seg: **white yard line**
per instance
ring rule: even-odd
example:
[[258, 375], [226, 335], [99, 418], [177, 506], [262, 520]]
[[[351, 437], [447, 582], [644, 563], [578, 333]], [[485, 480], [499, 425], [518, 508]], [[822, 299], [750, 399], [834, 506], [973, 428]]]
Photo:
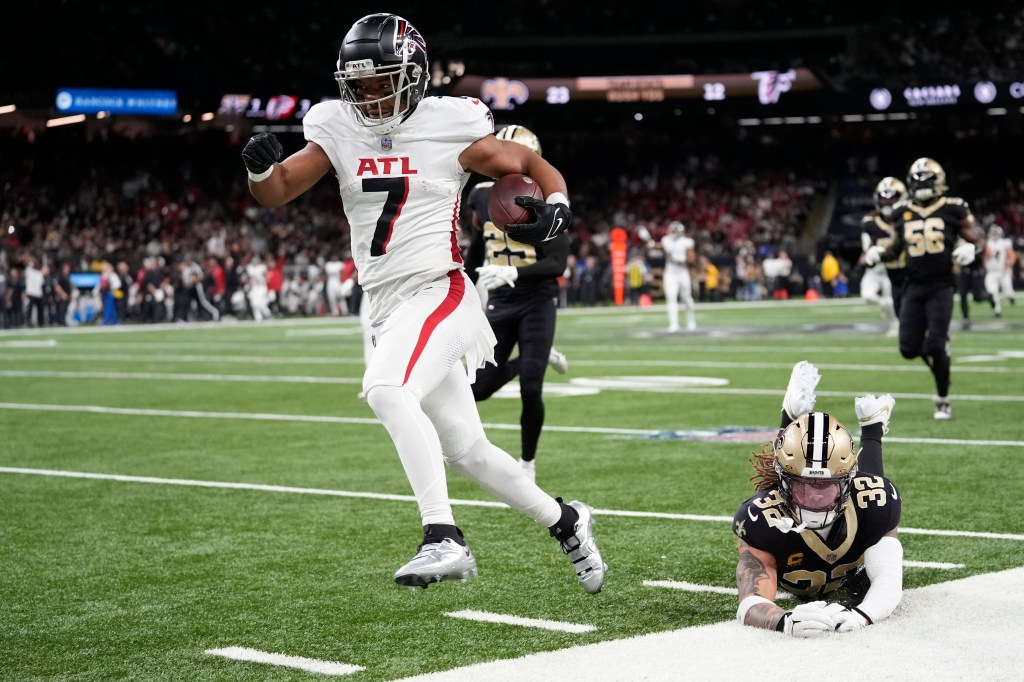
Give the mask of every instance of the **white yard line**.
[[[698, 584], [685, 581], [659, 580], [644, 580], [642, 584], [647, 587], [663, 588], [691, 592], [703, 592], [737, 596], [739, 591], [735, 588]], [[965, 564], [904, 560], [902, 563], [905, 568], [924, 568], [946, 570], [960, 569], [965, 568]], [[793, 598], [792, 595], [784, 594], [784, 598]]]
[[905, 560], [902, 565], [907, 568], [927, 568], [945, 570], [961, 569], [967, 567], [963, 564], [959, 564], [939, 562], [913, 561]]
[[[0, 473], [84, 479], [222, 489], [249, 490], [267, 492], [315, 495], [405, 502], [415, 502], [415, 496], [367, 492], [309, 488], [249, 483], [166, 478], [16, 467], [0, 467]], [[731, 523], [732, 516], [723, 516], [603, 509], [593, 509], [594, 514], [604, 516], [726, 523]], [[945, 536], [1024, 541], [1024, 534], [1018, 534], [949, 530], [918, 529], [901, 527], [900, 533]], [[508, 509], [507, 505], [498, 501], [450, 499], [451, 505], [503, 509]]]
[[454, 612], [447, 612], [443, 615], [448, 617], [475, 621], [535, 628], [553, 631], [579, 634], [596, 631], [598, 627], [591, 625], [521, 617], [474, 610], [461, 610]]
[[185, 373], [125, 372], [72, 371], [37, 370], [0, 370], [0, 377], [25, 378], [97, 379], [118, 380], [159, 380], [182, 381], [264, 383], [344, 384], [362, 384], [362, 379], [353, 377], [333, 377], [282, 375], [252, 375]]
[[217, 649], [210, 649], [203, 652], [209, 655], [218, 656], [238, 661], [251, 662], [291, 668], [331, 676], [343, 676], [362, 671], [364, 667], [344, 663], [266, 652], [249, 648], [236, 646]]
[[[284, 422], [375, 425], [380, 423], [376, 418], [347, 417], [324, 415], [303, 415], [263, 413], [214, 412], [182, 410], [167, 410], [143, 408], [125, 408], [89, 405], [72, 405], [0, 402], [0, 410], [44, 411], [49, 412], [75, 412], [131, 416], [216, 419], [229, 419]], [[599, 434], [615, 436], [631, 436], [656, 438], [675, 433], [671, 430], [634, 429], [610, 427], [586, 427], [545, 425], [545, 430], [554, 432]], [[998, 447], [1024, 447], [1024, 441], [967, 439], [905, 438], [886, 436], [886, 442], [916, 443], [953, 446], [972, 445]], [[518, 431], [522, 428], [517, 424], [485, 423], [485, 429]]]

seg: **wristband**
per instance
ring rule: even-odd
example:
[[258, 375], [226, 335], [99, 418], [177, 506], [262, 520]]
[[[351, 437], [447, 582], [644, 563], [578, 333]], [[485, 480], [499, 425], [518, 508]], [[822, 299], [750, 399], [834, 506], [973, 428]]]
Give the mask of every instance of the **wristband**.
[[754, 606], [758, 604], [770, 604], [774, 605], [774, 602], [758, 595], [749, 595], [740, 602], [737, 612], [737, 619], [740, 624], [745, 624], [746, 613]]
[[251, 171], [247, 171], [249, 179], [255, 182], [261, 182], [268, 178], [273, 172], [276, 164], [272, 164], [267, 170], [259, 174], [255, 174]]
[[867, 625], [873, 625], [872, 619], [858, 607], [853, 607], [852, 610], [857, 613], [865, 619]]
[[550, 195], [546, 198], [546, 203], [551, 204], [556, 204], [560, 203], [566, 205], [567, 207], [571, 205], [568, 199], [563, 193], [559, 192], [555, 192]]

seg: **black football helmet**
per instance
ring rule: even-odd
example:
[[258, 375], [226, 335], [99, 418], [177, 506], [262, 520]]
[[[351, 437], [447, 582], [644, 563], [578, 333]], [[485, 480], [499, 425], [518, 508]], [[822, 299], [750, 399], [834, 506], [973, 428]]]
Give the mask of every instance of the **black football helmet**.
[[907, 189], [903, 182], [896, 178], [891, 176], [887, 176], [880, 181], [875, 188], [874, 201], [876, 209], [883, 218], [888, 221], [891, 219], [893, 212], [893, 207], [898, 203], [907, 199]]
[[854, 448], [853, 440], [848, 430], [837, 420], [827, 413], [814, 412], [801, 415], [788, 426], [775, 442], [773, 467], [778, 477], [779, 492], [792, 518], [798, 523], [812, 529], [827, 528], [838, 519], [850, 497], [853, 479], [857, 471], [858, 452]]
[[[386, 134], [394, 130], [412, 111], [425, 95], [429, 78], [428, 62], [425, 42], [420, 33], [406, 20], [396, 15], [379, 13], [366, 16], [356, 22], [345, 36], [341, 44], [335, 77], [340, 89], [342, 102], [352, 105], [358, 122], [380, 134]], [[390, 89], [382, 96], [377, 92], [365, 93], [360, 81], [383, 77], [390, 78]]]
[[944, 195], [947, 191], [945, 171], [939, 163], [929, 157], [921, 157], [914, 162], [910, 168], [907, 179], [907, 186], [911, 196], [916, 201], [929, 203]]

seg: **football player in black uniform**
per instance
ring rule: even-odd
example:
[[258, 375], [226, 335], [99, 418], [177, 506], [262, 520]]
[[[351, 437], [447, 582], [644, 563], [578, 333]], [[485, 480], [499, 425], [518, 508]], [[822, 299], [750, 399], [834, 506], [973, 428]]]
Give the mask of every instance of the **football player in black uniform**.
[[[899, 342], [900, 353], [907, 359], [922, 357], [934, 376], [936, 387], [934, 419], [947, 420], [952, 417], [949, 396], [950, 377], [949, 328], [953, 311], [954, 261], [963, 266], [973, 262], [983, 237], [966, 202], [958, 197], [946, 196], [946, 174], [939, 163], [923, 156], [912, 163], [907, 180], [909, 200], [894, 207], [894, 241], [889, 247], [872, 246], [865, 255], [865, 264], [869, 266], [891, 260], [904, 252], [907, 259], [907, 281], [901, 304]], [[957, 247], [958, 237], [966, 242]]]
[[[856, 452], [850, 432], [832, 415], [813, 411], [818, 373], [812, 364], [800, 362], [794, 368], [783, 404], [782, 425], [777, 440], [752, 456], [757, 493], [738, 507], [732, 527], [738, 538], [739, 561], [736, 572], [740, 604], [736, 615], [740, 623], [802, 637], [833, 631], [846, 632], [879, 622], [890, 615], [902, 599], [902, 546], [897, 536], [902, 500], [894, 484], [882, 475], [882, 440], [896, 401], [889, 395], [856, 398], [855, 407], [861, 427], [861, 451]], [[803, 602], [788, 611], [774, 602], [781, 588]]]
[[[535, 479], [535, 456], [545, 414], [542, 396], [544, 376], [549, 363], [562, 374], [566, 371], [566, 357], [553, 348], [558, 294], [558, 278], [564, 273], [569, 252], [570, 238], [566, 232], [537, 246], [519, 243], [500, 230], [488, 218], [487, 203], [492, 183], [479, 183], [469, 194], [467, 201], [474, 230], [474, 241], [465, 264], [471, 273], [475, 267], [478, 287], [487, 290], [485, 301], [486, 315], [497, 338], [495, 349], [496, 366], [488, 365], [478, 371], [472, 389], [476, 401], [485, 400], [518, 375], [522, 402], [521, 423], [521, 466], [531, 480]], [[510, 125], [498, 130], [497, 137], [522, 144], [541, 155], [541, 146], [535, 134], [524, 126]], [[519, 345], [519, 357], [510, 359], [513, 347]]]
[[[865, 268], [861, 282], [860, 291], [861, 297], [868, 301], [879, 305], [891, 325], [891, 335], [895, 335], [898, 325], [900, 303], [905, 275], [906, 257], [901, 254], [897, 259]], [[882, 179], [876, 186], [874, 196], [875, 211], [862, 218], [861, 227], [862, 249], [865, 254], [870, 247], [876, 245], [887, 247], [893, 242], [893, 209], [895, 205], [906, 200], [907, 192], [903, 182], [890, 176]]]

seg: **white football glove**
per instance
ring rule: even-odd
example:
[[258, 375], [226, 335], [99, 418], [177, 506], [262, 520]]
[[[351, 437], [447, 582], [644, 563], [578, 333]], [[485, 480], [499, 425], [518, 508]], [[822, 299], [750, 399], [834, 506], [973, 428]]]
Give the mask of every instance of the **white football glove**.
[[868, 248], [869, 249], [865, 252], [864, 261], [865, 265], [869, 267], [873, 266], [881, 262], [881, 256], [885, 248], [875, 245]]
[[489, 290], [495, 289], [501, 286], [505, 286], [514, 287], [518, 274], [517, 268], [513, 266], [489, 265], [485, 265], [477, 269], [478, 280], [478, 284]]
[[961, 266], [967, 266], [974, 262], [976, 256], [976, 252], [974, 244], [968, 242], [957, 247], [953, 250], [952, 255], [955, 261]]
[[798, 605], [790, 612], [785, 613], [783, 617], [783, 633], [797, 637], [814, 637], [826, 632], [832, 632], [836, 627], [832, 616], [826, 608], [826, 601], [817, 601]]
[[341, 292], [342, 297], [346, 298], [351, 295], [354, 288], [355, 282], [353, 278], [346, 279], [342, 283], [340, 294]]
[[847, 632], [860, 629], [867, 626], [867, 621], [861, 614], [838, 603], [830, 603], [825, 607], [825, 611], [831, 615], [834, 623], [834, 627], [837, 632]]

